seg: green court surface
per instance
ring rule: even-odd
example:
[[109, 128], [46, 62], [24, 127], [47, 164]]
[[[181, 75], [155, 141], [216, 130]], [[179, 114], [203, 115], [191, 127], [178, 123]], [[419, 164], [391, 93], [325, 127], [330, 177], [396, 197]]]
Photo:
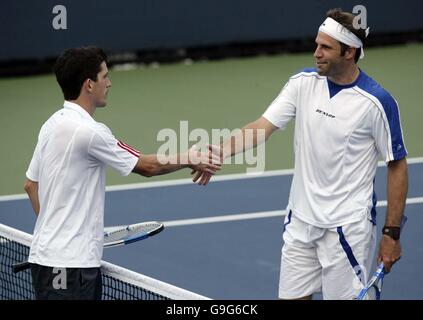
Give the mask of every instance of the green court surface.
[[[204, 128], [211, 134], [211, 130], [227, 128], [232, 130], [258, 118], [277, 95], [290, 75], [305, 67], [312, 67], [315, 62], [311, 53], [197, 62], [190, 65], [182, 63], [156, 67], [145, 66], [130, 70], [111, 69], [112, 87], [107, 108], [97, 109], [95, 119], [108, 125], [116, 137], [145, 153], [156, 153], [164, 141], [157, 141], [157, 135], [163, 128], [169, 128], [179, 133], [180, 121], [188, 121], [189, 129]], [[26, 169], [30, 161], [40, 127], [49, 116], [63, 104], [63, 98], [53, 75], [0, 79], [0, 140], [1, 144], [0, 195], [22, 193]], [[423, 110], [418, 96], [423, 92], [421, 77], [423, 73], [423, 44], [410, 44], [401, 46], [366, 49], [366, 57], [360, 64], [361, 68], [392, 94], [399, 103], [405, 141], [410, 157], [423, 156], [421, 140], [423, 136]], [[293, 167], [293, 150], [292, 146], [293, 122], [287, 129], [272, 136], [266, 146], [266, 171]], [[183, 170], [169, 175], [147, 179], [136, 175], [121, 177], [111, 171], [108, 176], [108, 185], [190, 177], [189, 170]], [[239, 173], [245, 172], [247, 165], [226, 165], [220, 174]]]

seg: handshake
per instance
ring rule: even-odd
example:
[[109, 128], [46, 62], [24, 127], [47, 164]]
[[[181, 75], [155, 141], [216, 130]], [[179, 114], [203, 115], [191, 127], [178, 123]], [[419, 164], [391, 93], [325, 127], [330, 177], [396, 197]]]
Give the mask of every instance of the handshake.
[[220, 146], [212, 145], [206, 145], [205, 149], [202, 153], [199, 149], [198, 151], [196, 144], [189, 149], [187, 153], [188, 159], [188, 165], [192, 170], [191, 175], [194, 175], [193, 180], [194, 183], [198, 183], [200, 185], [207, 185], [211, 178], [216, 172], [216, 171], [220, 170], [224, 159], [222, 149]]

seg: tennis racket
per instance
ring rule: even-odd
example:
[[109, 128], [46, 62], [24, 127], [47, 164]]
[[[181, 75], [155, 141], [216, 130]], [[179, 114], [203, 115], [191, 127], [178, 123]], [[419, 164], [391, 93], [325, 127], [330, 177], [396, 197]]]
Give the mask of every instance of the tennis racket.
[[378, 268], [377, 269], [368, 283], [365, 288], [362, 289], [356, 299], [357, 300], [380, 300], [382, 287], [383, 285], [383, 281], [385, 273], [383, 262], [378, 266]]
[[[135, 224], [107, 227], [104, 230], [104, 248], [112, 247], [129, 244], [135, 242], [146, 239], [157, 234], [163, 230], [164, 226], [161, 222], [151, 221], [149, 222], [144, 222]], [[30, 267], [30, 263], [26, 261], [18, 263], [12, 265], [12, 272], [17, 273], [27, 269]]]
[[[384, 266], [382, 261], [379, 265], [377, 269], [368, 283], [365, 288], [362, 289], [356, 299], [357, 300], [380, 300], [381, 294], [385, 272]], [[404, 226], [408, 219], [408, 216], [403, 215], [400, 227], [402, 231]]]
[[124, 226], [108, 227], [104, 229], [104, 246], [105, 248], [128, 244], [145, 239], [161, 232], [164, 228], [164, 224], [154, 221], [149, 222], [145, 222]]

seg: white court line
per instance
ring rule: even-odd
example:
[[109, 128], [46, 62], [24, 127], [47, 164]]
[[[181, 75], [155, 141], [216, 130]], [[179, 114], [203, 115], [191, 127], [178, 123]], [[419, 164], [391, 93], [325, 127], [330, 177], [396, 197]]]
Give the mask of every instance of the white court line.
[[[107, 186], [106, 188], [106, 192], [130, 190], [139, 189], [143, 189], [159, 187], [164, 187], [182, 185], [186, 185], [193, 184], [192, 179], [175, 179], [173, 180], [169, 180], [153, 182], [147, 182], [127, 184]], [[285, 169], [283, 170], [271, 170], [260, 173], [255, 174], [251, 173], [249, 174], [245, 173], [221, 175], [212, 178], [211, 182], [220, 182], [224, 181], [248, 179], [258, 178], [279, 176], [292, 175], [295, 169]], [[13, 195], [8, 195], [0, 196], [0, 202], [7, 201], [27, 199], [29, 197], [25, 194], [17, 194]], [[423, 157], [416, 157], [407, 159], [408, 164], [416, 164], [423, 163]], [[384, 167], [386, 164], [382, 161], [378, 162], [378, 167]]]
[[[217, 176], [212, 178], [211, 182], [218, 182], [234, 180], [250, 179], [268, 177], [291, 175], [294, 173], [294, 169], [284, 169], [282, 170], [271, 170], [259, 173], [246, 173], [230, 174]], [[149, 182], [129, 184], [110, 186], [106, 187], [106, 191], [116, 191], [148, 188], [161, 187], [192, 184], [192, 179], [176, 179], [174, 180], [170, 180], [153, 182]], [[423, 157], [416, 157], [407, 159], [408, 164], [416, 164], [423, 163]], [[387, 165], [383, 160], [378, 162], [378, 167], [383, 167]], [[0, 199], [1, 202], [1, 196]]]
[[[137, 189], [141, 189], [159, 187], [163, 187], [181, 185], [186, 185], [193, 184], [192, 179], [176, 179], [174, 180], [170, 180], [153, 182], [149, 182], [129, 184], [110, 186], [106, 187], [106, 191], [116, 191]], [[268, 177], [277, 176], [292, 175], [294, 173], [294, 169], [285, 169], [283, 170], [273, 170], [267, 171], [260, 173], [255, 174], [251, 173], [242, 173], [236, 174], [218, 175], [212, 178], [211, 182], [217, 182], [233, 180], [248, 179]]]
[[413, 157], [415, 158], [410, 158], [408, 159], [407, 157], [407, 163], [410, 164], [422, 163], [423, 161], [423, 157]]
[[[162, 222], [166, 227], [183, 226], [190, 225], [211, 223], [222, 222], [235, 221], [252, 219], [267, 218], [272, 217], [283, 216], [287, 214], [287, 210], [279, 210], [275, 211], [267, 211], [250, 213], [244, 214], [224, 215], [212, 217], [208, 217], [191, 219], [184, 219]], [[408, 198], [406, 202], [408, 204], [416, 204], [423, 203], [423, 197], [416, 197], [414, 198]], [[388, 201], [384, 200], [378, 202], [377, 207], [386, 207]]]

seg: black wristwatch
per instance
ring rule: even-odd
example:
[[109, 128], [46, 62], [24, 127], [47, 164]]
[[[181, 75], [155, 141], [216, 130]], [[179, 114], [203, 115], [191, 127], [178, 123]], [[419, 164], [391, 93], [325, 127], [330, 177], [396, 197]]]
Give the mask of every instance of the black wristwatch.
[[399, 240], [400, 238], [400, 227], [388, 226], [384, 226], [382, 230], [382, 234], [390, 236], [393, 240]]

